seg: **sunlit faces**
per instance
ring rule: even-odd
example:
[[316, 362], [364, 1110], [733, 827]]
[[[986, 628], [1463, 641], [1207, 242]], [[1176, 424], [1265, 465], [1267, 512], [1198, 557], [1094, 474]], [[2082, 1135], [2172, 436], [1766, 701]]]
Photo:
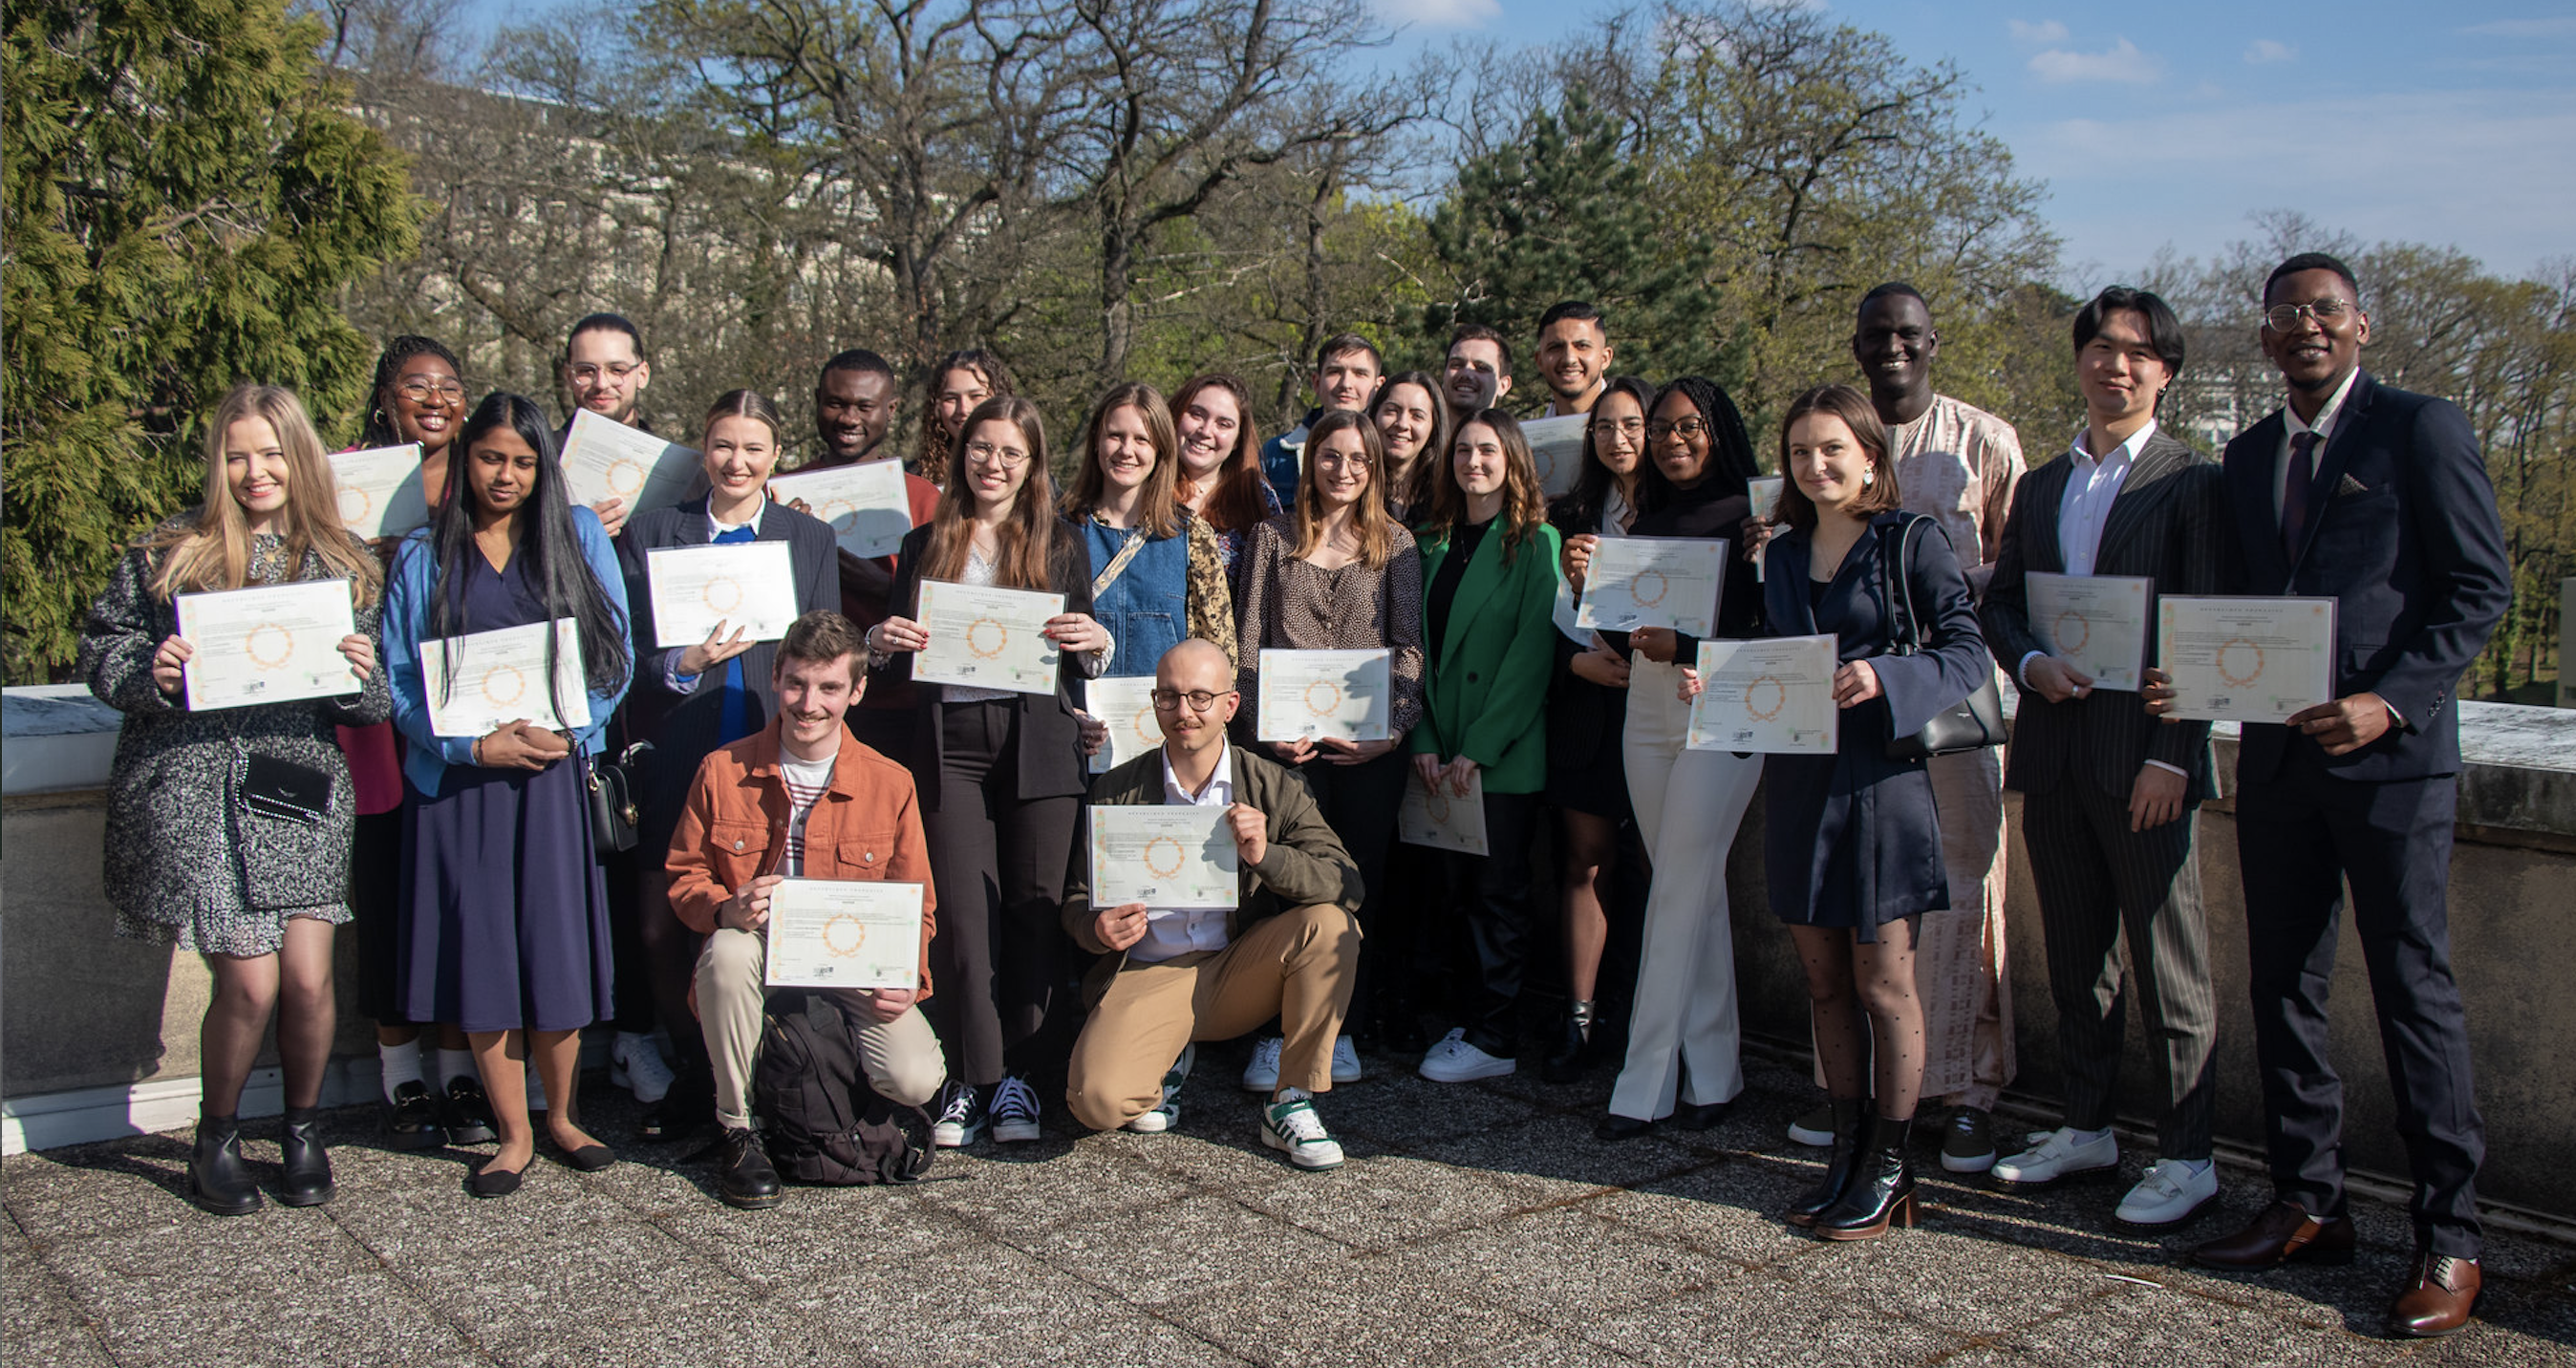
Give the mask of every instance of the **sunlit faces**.
[[844, 654], [819, 662], [780, 655], [773, 670], [784, 742], [797, 751], [812, 754], [833, 738], [850, 706], [859, 698], [864, 688], [855, 654]]
[[1873, 301], [1859, 314], [1852, 342], [1853, 354], [1874, 393], [1910, 393], [1928, 386], [1930, 365], [1937, 354], [1938, 337], [1924, 302], [1910, 296], [1890, 294]]
[[622, 423], [629, 423], [650, 380], [650, 367], [636, 351], [634, 340], [616, 328], [594, 328], [574, 335], [569, 341], [564, 369], [566, 385], [576, 405]]
[[1453, 443], [1451, 458], [1453, 472], [1460, 489], [1471, 499], [1497, 495], [1502, 491], [1507, 475], [1507, 457], [1496, 430], [1482, 423], [1468, 423], [1459, 433]]
[[[1223, 651], [1203, 642], [1197, 650], [1186, 641], [1166, 653], [1157, 667], [1155, 713], [1164, 738], [1173, 749], [1188, 755], [1222, 744], [1224, 729], [1238, 711], [1240, 700], [1234, 689], [1234, 672]], [[1205, 709], [1196, 705], [1199, 698], [1207, 700]]]
[[1400, 383], [1389, 387], [1378, 399], [1373, 414], [1390, 467], [1404, 470], [1417, 457], [1436, 432], [1436, 417], [1433, 405], [1439, 401], [1422, 384]]
[[2330, 391], [2358, 364], [2360, 351], [2370, 338], [2370, 322], [2351, 286], [2332, 270], [2314, 269], [2285, 276], [2273, 284], [2264, 301], [2267, 308], [2284, 305], [2314, 305], [2331, 300], [2338, 307], [2332, 320], [2319, 318], [2314, 308], [2302, 312], [2291, 329], [2275, 329], [2267, 319], [2259, 331], [2260, 346], [2293, 388], [2309, 391]]
[[2158, 397], [2172, 378], [2171, 368], [2155, 350], [2146, 316], [2135, 309], [2106, 310], [2097, 331], [2077, 356], [2079, 384], [2090, 414], [2096, 421], [2110, 423], [2152, 415]]
[[1353, 411], [1365, 411], [1380, 379], [1377, 363], [1371, 353], [1360, 348], [1335, 353], [1326, 358], [1316, 378], [1315, 392], [1318, 405], [1323, 408]]
[[462, 420], [464, 392], [459, 375], [444, 357], [425, 353], [404, 359], [386, 394], [378, 396], [395, 433], [401, 440], [421, 444], [425, 454], [443, 451]]
[[1445, 365], [1444, 380], [1449, 405], [1454, 412], [1468, 413], [1492, 406], [1494, 401], [1509, 390], [1510, 381], [1502, 375], [1502, 352], [1498, 343], [1486, 338], [1470, 338], [1455, 343], [1449, 351]]
[[1812, 412], [1799, 416], [1789, 427], [1789, 471], [1802, 490], [1820, 510], [1840, 510], [1862, 496], [1872, 463], [1871, 454], [1841, 417], [1829, 413]]
[[1591, 411], [1590, 432], [1594, 454], [1614, 475], [1624, 477], [1634, 472], [1646, 448], [1644, 413], [1635, 398], [1625, 390], [1607, 390]]
[[1368, 490], [1373, 474], [1363, 440], [1357, 429], [1343, 428], [1331, 433], [1310, 450], [1309, 463], [1312, 469], [1314, 485], [1327, 509], [1356, 503]]
[[508, 515], [522, 507], [532, 491], [538, 470], [538, 453], [513, 429], [504, 425], [480, 436], [468, 451], [467, 484], [478, 506], [491, 515]]
[[776, 464], [778, 452], [775, 435], [767, 423], [746, 415], [727, 414], [710, 421], [703, 438], [703, 466], [714, 503], [729, 509], [761, 497]]
[[934, 390], [934, 414], [943, 443], [954, 439], [954, 435], [973, 409], [993, 394], [992, 387], [981, 373], [970, 367], [956, 367], [941, 373]]
[[1233, 394], [1218, 384], [1202, 385], [1183, 406], [1175, 425], [1180, 447], [1178, 457], [1182, 472], [1194, 482], [1210, 479], [1236, 447], [1240, 435], [1241, 415]]
[[234, 420], [226, 429], [223, 445], [227, 488], [233, 500], [245, 510], [253, 527], [263, 529], [287, 506], [290, 475], [288, 458], [272, 423], [253, 413]]
[[1696, 484], [1707, 472], [1713, 436], [1697, 407], [1686, 394], [1677, 390], [1660, 399], [1645, 427], [1648, 452], [1662, 475], [1676, 486], [1689, 487]]
[[965, 466], [969, 490], [979, 507], [1008, 507], [1028, 478], [1032, 459], [1029, 441], [1016, 424], [1004, 419], [986, 419], [969, 431], [965, 445]]
[[1094, 459], [1098, 462], [1109, 485], [1122, 490], [1137, 488], [1145, 483], [1155, 467], [1157, 457], [1146, 416], [1133, 405], [1123, 405], [1104, 414], [1099, 425]]
[[1597, 320], [1561, 318], [1541, 331], [1536, 359], [1542, 376], [1560, 401], [1577, 401], [1599, 383], [1613, 352]]
[[884, 438], [895, 414], [896, 396], [893, 378], [882, 372], [847, 369], [824, 372], [815, 394], [817, 429], [827, 463], [853, 463], [868, 456]]

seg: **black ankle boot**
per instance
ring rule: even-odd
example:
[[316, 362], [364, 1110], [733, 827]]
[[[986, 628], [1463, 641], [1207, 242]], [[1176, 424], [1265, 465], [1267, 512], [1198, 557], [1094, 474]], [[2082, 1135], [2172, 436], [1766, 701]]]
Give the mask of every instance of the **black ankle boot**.
[[1812, 1228], [1820, 1217], [1842, 1197], [1855, 1170], [1869, 1110], [1866, 1099], [1830, 1099], [1832, 1118], [1832, 1146], [1826, 1169], [1818, 1184], [1794, 1200], [1784, 1217], [1790, 1224]]
[[330, 1200], [335, 1191], [330, 1162], [321, 1138], [321, 1122], [319, 1108], [290, 1108], [285, 1111], [280, 1143], [283, 1170], [277, 1196], [280, 1203], [294, 1207], [316, 1206]]
[[1867, 1145], [1856, 1158], [1853, 1175], [1842, 1196], [1815, 1220], [1814, 1233], [1829, 1240], [1855, 1240], [1881, 1237], [1893, 1223], [1910, 1228], [1915, 1224], [1916, 1187], [1908, 1145], [1913, 1118], [1872, 1117]]
[[1594, 1003], [1590, 1001], [1570, 1002], [1559, 1037], [1542, 1064], [1542, 1077], [1547, 1083], [1561, 1084], [1576, 1081], [1588, 1060], [1596, 1016]]
[[240, 1154], [238, 1120], [234, 1115], [212, 1116], [201, 1116], [187, 1173], [187, 1198], [201, 1209], [216, 1215], [247, 1215], [259, 1209], [263, 1200]]

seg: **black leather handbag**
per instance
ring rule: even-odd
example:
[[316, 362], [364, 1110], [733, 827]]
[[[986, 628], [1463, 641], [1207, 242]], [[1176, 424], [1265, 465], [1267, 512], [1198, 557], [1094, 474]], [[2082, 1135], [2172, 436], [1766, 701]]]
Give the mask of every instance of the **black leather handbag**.
[[[1916, 733], [1891, 738], [1884, 752], [1889, 759], [1908, 761], [1977, 750], [2003, 743], [2007, 737], [1994, 670], [1990, 666], [1980, 684], [1962, 701], [1937, 714]], [[1911, 562], [1911, 546], [1918, 531], [1935, 520], [1918, 514], [1900, 531], [1892, 558], [1885, 537], [1879, 542], [1882, 561], [1882, 605], [1890, 619], [1890, 655], [1911, 656], [1922, 651], [1919, 626], [1905, 569]], [[1892, 603], [1884, 589], [1894, 585]]]
[[640, 807], [636, 799], [637, 766], [653, 748], [650, 742], [638, 741], [614, 757], [586, 757], [589, 804], [595, 847], [600, 854], [621, 853], [634, 849], [640, 842]]

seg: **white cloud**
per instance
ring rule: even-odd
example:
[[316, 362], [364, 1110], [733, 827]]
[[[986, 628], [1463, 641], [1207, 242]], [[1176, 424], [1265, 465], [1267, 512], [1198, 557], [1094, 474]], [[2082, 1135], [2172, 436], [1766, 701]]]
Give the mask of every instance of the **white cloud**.
[[2027, 68], [2044, 81], [2052, 83], [2100, 82], [2150, 84], [2161, 78], [2165, 66], [2160, 58], [2141, 50], [2123, 36], [2111, 48], [2099, 53], [2085, 53], [2053, 48], [2031, 57]]
[[2576, 17], [2498, 20], [2467, 27], [2459, 31], [2472, 36], [2529, 39], [2576, 38]]
[[1417, 24], [1429, 27], [1479, 28], [1501, 15], [1500, 0], [1382, 0], [1377, 9], [1380, 17], [1397, 25]]
[[2299, 55], [2298, 47], [2267, 38], [2255, 40], [2244, 53], [2243, 60], [2249, 64], [2271, 64], [2292, 61]]
[[2007, 22], [2008, 33], [2015, 42], [2032, 45], [2065, 43], [2072, 35], [2062, 22], [2051, 20], [2036, 22], [2013, 19]]

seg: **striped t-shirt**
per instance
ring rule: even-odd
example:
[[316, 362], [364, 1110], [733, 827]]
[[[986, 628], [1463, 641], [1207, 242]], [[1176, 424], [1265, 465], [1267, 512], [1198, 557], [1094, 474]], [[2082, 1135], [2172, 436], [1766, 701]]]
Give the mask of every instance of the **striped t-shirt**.
[[788, 877], [802, 877], [807, 819], [812, 807], [829, 790], [835, 757], [829, 756], [813, 761], [793, 760], [781, 752], [781, 774], [791, 806], [784, 856], [779, 872]]

